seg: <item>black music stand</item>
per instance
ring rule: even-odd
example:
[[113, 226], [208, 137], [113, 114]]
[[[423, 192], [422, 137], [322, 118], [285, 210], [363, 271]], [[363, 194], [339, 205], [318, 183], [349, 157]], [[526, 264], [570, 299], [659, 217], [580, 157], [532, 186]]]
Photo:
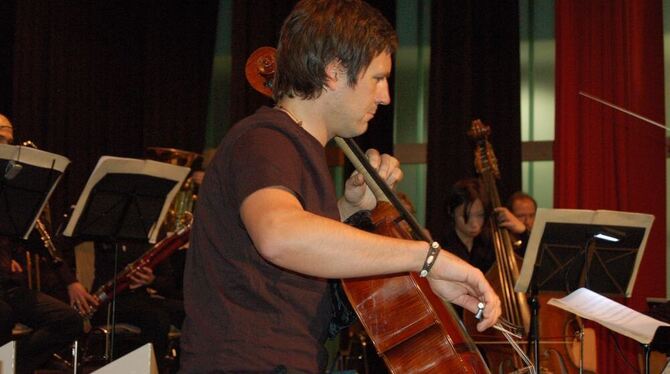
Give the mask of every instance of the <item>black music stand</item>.
[[[78, 201], [63, 234], [67, 236], [76, 237], [86, 240], [101, 240], [116, 243], [120, 240], [140, 240], [155, 243], [162, 223], [166, 216], [171, 203], [189, 172], [189, 168], [148, 160], [103, 156], [99, 160]], [[114, 332], [115, 327], [114, 312], [116, 299], [112, 300], [111, 347], [108, 357], [109, 360], [113, 359]], [[115, 245], [115, 275], [117, 272], [116, 260], [119, 246]]]
[[[657, 329], [655, 334], [652, 340], [649, 345], [649, 350], [656, 350], [665, 353], [666, 355], [670, 355], [670, 327], [666, 326], [662, 326]], [[648, 368], [648, 354], [647, 357], [647, 366]]]
[[515, 287], [516, 292], [525, 292], [530, 289], [530, 303], [532, 310], [532, 321], [531, 326], [536, 365], [539, 359], [538, 312], [537, 293], [543, 291], [569, 292], [584, 286], [598, 293], [630, 297], [654, 216], [645, 214], [600, 210], [538, 209], [535, 222], [529, 240], [520, 275]]
[[0, 235], [15, 238], [27, 239], [38, 217], [70, 162], [66, 157], [28, 147], [0, 144]]

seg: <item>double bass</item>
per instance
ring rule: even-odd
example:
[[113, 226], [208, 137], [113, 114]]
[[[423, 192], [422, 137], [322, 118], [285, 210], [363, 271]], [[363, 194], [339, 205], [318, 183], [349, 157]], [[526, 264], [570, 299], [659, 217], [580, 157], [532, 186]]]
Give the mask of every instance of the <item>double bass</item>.
[[[522, 259], [515, 251], [511, 235], [507, 229], [499, 227], [494, 216], [488, 220], [492, 246], [497, 260], [485, 276], [501, 298], [502, 308], [502, 318], [519, 327], [523, 327], [527, 339], [531, 341], [531, 311], [527, 294], [514, 291], [514, 286], [519, 276]], [[573, 342], [571, 337], [576, 335], [576, 329], [573, 324], [572, 316], [559, 309], [548, 306], [543, 309], [543, 323], [532, 324], [539, 327], [534, 333], [542, 337], [539, 347], [535, 347], [526, 342], [518, 342], [527, 346], [527, 351], [532, 351], [541, 372], [548, 373], [578, 373], [579, 369], [569, 352]], [[496, 186], [500, 174], [497, 160], [492, 146], [488, 139], [491, 132], [490, 127], [478, 120], [474, 120], [467, 134], [475, 141], [474, 164], [492, 209], [503, 206]], [[485, 353], [490, 366], [494, 372], [507, 373], [518, 371], [524, 365], [509, 347], [502, 343], [499, 335], [492, 334], [488, 331], [477, 332], [475, 326], [477, 321], [469, 315], [464, 315], [464, 324], [478, 345]], [[540, 299], [534, 301], [546, 305], [547, 299]]]
[[[378, 353], [392, 373], [490, 373], [488, 367], [451, 306], [440, 299], [433, 293], [426, 279], [414, 274], [399, 274], [342, 280], [344, 291]], [[377, 198], [378, 204], [371, 213], [374, 232], [384, 235], [408, 239], [431, 241], [412, 216], [369, 164], [364, 154], [351, 139], [334, 138], [337, 143], [365, 179]], [[248, 59], [245, 71], [248, 81], [258, 91], [266, 95], [271, 94], [275, 49], [267, 47], [257, 51]]]

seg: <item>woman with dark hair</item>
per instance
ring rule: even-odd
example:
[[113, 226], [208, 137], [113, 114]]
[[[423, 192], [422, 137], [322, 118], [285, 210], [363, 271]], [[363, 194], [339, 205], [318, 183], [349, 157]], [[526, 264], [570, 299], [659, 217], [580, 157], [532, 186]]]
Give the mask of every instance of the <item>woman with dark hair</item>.
[[495, 254], [491, 248], [485, 232], [485, 226], [488, 221], [489, 213], [487, 209], [488, 202], [479, 180], [474, 178], [460, 180], [453, 185], [446, 203], [445, 209], [450, 221], [450, 228], [442, 242], [443, 247], [465, 260], [485, 273], [491, 266], [495, 260]]

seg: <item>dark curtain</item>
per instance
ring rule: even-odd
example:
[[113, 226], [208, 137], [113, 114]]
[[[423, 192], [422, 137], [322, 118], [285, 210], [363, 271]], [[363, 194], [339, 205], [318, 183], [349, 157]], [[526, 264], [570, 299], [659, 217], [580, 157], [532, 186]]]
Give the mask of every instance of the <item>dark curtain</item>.
[[[247, 59], [256, 49], [265, 46], [276, 47], [281, 27], [284, 19], [290, 12], [297, 0], [279, 0], [271, 2], [260, 0], [235, 0], [233, 4], [232, 68], [231, 87], [234, 94], [231, 98], [231, 118], [232, 124], [251, 114], [262, 105], [274, 106], [273, 101], [254, 91], [247, 82], [244, 71]], [[362, 149], [374, 148], [384, 153], [393, 154], [393, 104], [379, 107], [375, 117], [370, 121], [368, 131], [356, 139]], [[389, 21], [393, 26], [395, 22], [396, 1], [370, 0], [368, 3], [379, 10]], [[345, 170], [345, 175], [349, 175], [353, 168], [348, 163]], [[393, 77], [390, 78], [389, 89], [392, 96], [393, 88]]]
[[13, 58], [16, 5], [15, 1], [0, 1], [0, 113], [10, 117], [12, 114], [11, 107], [12, 87], [11, 83], [12, 79]]
[[[583, 96], [579, 92], [588, 94], [660, 123], [664, 123], [663, 53], [662, 0], [627, 1], [623, 0], [607, 0], [593, 1], [565, 0], [556, 3], [557, 46], [556, 81], [556, 134], [554, 148], [555, 172], [555, 208], [604, 209], [654, 214], [655, 218], [638, 274], [632, 298], [619, 301], [642, 312], [647, 310], [646, 297], [665, 297], [666, 215], [665, 131], [630, 115]], [[637, 372], [638, 343], [595, 325], [598, 341], [598, 373]], [[623, 347], [623, 355], [618, 352], [615, 340]], [[637, 367], [632, 370], [622, 358]]]
[[232, 54], [231, 101], [230, 112], [232, 124], [253, 113], [262, 105], [274, 106], [273, 100], [255, 91], [247, 81], [245, 74], [245, 66], [248, 58], [258, 48], [267, 46], [276, 47], [280, 30], [284, 19], [290, 12], [297, 0], [278, 0], [274, 1], [256, 0], [234, 0], [233, 5], [231, 53]]
[[7, 44], [13, 43], [13, 85], [11, 103], [17, 141], [32, 140], [42, 149], [67, 156], [73, 162], [51, 201], [54, 212], [58, 214], [74, 203], [100, 156], [143, 157], [147, 146], [170, 147], [200, 152], [204, 146], [207, 109], [218, 5], [218, 0], [169, 2], [156, 0], [122, 1], [21, 0], [15, 2], [14, 40], [1, 40]]
[[521, 187], [521, 155], [519, 57], [519, 22], [518, 5], [516, 1], [432, 1], [431, 44], [427, 177], [427, 201], [426, 222], [428, 228], [438, 241], [447, 232], [448, 220], [444, 207], [449, 188], [459, 179], [476, 176], [474, 165], [473, 144], [466, 134], [473, 120], [480, 119], [492, 129], [491, 141], [497, 156], [502, 177], [498, 184], [502, 200]]

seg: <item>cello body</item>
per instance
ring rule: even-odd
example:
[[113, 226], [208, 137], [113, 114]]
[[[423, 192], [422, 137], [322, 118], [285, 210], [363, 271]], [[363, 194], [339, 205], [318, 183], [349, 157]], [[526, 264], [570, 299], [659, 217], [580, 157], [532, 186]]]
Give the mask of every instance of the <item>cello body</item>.
[[[378, 277], [371, 277], [342, 280], [343, 288], [374, 346], [392, 373], [489, 373], [482, 356], [460, 323], [460, 320], [450, 305], [443, 302], [432, 292], [427, 281], [413, 273], [404, 273]], [[381, 202], [371, 214], [376, 233], [408, 239], [412, 239], [405, 229], [399, 228], [395, 219], [398, 215], [390, 204]]]

